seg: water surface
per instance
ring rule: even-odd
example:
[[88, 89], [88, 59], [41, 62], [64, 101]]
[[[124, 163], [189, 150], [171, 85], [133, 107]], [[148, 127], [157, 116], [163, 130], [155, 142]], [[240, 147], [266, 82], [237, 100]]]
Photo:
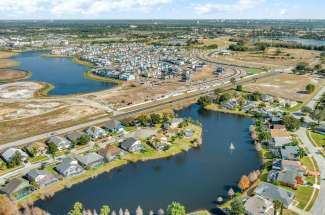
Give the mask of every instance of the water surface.
[[[243, 117], [210, 111], [200, 111], [198, 106], [194, 105], [180, 111], [179, 115], [183, 117], [190, 117], [201, 122], [203, 126], [203, 146], [199, 149], [194, 149], [168, 159], [156, 160], [131, 164], [101, 175], [94, 179], [88, 180], [80, 184], [74, 186], [69, 190], [64, 190], [57, 193], [54, 198], [48, 201], [38, 201], [36, 205], [47, 210], [52, 214], [65, 214], [72, 206], [76, 201], [80, 201], [88, 208], [98, 208], [104, 204], [110, 205], [112, 209], [127, 208], [133, 213], [138, 205], [147, 210], [151, 209], [156, 210], [160, 208], [166, 208], [169, 203], [175, 200], [180, 202], [185, 205], [188, 210], [194, 210], [204, 208], [211, 209], [215, 208], [215, 202], [218, 196], [226, 196], [227, 192], [230, 187], [236, 187], [238, 181], [243, 174], [247, 174], [251, 171], [260, 168], [261, 162], [252, 143], [249, 134], [249, 127], [253, 122], [249, 119]], [[232, 141], [236, 148], [232, 153], [229, 149], [229, 146]]]
[[96, 91], [108, 89], [113, 87], [113, 84], [91, 80], [85, 77], [83, 73], [90, 69], [83, 65], [73, 63], [71, 58], [58, 58], [46, 57], [43, 55], [48, 53], [47, 52], [41, 51], [32, 51], [28, 52], [23, 52], [12, 58], [20, 63], [17, 68], [23, 70], [32, 72], [32, 76], [27, 80], [46, 82], [52, 84], [55, 88], [49, 92], [49, 95], [64, 95], [84, 93], [94, 92]]

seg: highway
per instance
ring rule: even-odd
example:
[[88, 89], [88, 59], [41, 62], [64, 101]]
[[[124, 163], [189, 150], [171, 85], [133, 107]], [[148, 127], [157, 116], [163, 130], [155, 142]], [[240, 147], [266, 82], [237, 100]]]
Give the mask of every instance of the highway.
[[[209, 87], [209, 86], [204, 89], [193, 91], [195, 92], [181, 94], [181, 95], [169, 97], [158, 101], [157, 100], [145, 103], [145, 104], [123, 109], [123, 111], [118, 111], [114, 113], [113, 117], [116, 118], [120, 119], [128, 116], [158, 108], [165, 105], [173, 105], [189, 99], [194, 99], [207, 94], [213, 93], [216, 88], [224, 89], [228, 89], [233, 86], [228, 79], [228, 81], [223, 81], [226, 83], [221, 83], [216, 87]], [[69, 127], [49, 132], [11, 142], [0, 145], [0, 151], [12, 147], [16, 147], [28, 144], [32, 142], [43, 140], [48, 138], [52, 135], [60, 135], [65, 134], [71, 131], [82, 129], [86, 128], [90, 126], [102, 124], [110, 120], [112, 116], [107, 115], [107, 116], [84, 123]], [[275, 75], [281, 73], [278, 71], [272, 71], [270, 72], [261, 74], [237, 80], [237, 84], [243, 84], [255, 81], [260, 78], [263, 78]]]

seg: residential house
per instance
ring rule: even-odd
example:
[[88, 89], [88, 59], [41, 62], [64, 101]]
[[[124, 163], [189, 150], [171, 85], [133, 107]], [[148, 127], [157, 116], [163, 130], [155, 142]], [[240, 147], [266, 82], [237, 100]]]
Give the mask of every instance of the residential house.
[[325, 125], [323, 124], [313, 130], [316, 131], [314, 132], [325, 135]]
[[233, 99], [231, 100], [226, 102], [222, 104], [222, 107], [225, 109], [231, 109], [229, 110], [234, 109], [235, 109], [238, 104], [237, 100]]
[[246, 201], [244, 205], [246, 212], [247, 215], [273, 215], [274, 213], [274, 211], [273, 202], [258, 195], [254, 195], [256, 196], [251, 197]]
[[264, 182], [263, 182], [255, 189], [255, 193], [260, 196], [272, 202], [277, 200], [281, 202], [282, 202], [284, 207], [287, 208], [291, 205], [294, 199], [294, 193], [272, 184]]
[[5, 162], [10, 163], [12, 160], [16, 155], [18, 153], [20, 154], [23, 161], [27, 160], [29, 156], [25, 152], [18, 148], [10, 148], [1, 153], [1, 156]]
[[83, 156], [77, 156], [76, 158], [78, 161], [83, 167], [94, 168], [101, 166], [103, 163], [104, 165], [104, 157], [94, 152], [91, 152]]
[[288, 133], [286, 129], [271, 129], [270, 131], [272, 139], [273, 138], [285, 137], [290, 138], [290, 134]]
[[298, 161], [286, 160], [281, 160], [281, 170], [285, 170], [294, 169], [298, 170], [304, 173], [306, 172], [306, 167], [305, 167], [301, 164], [302, 163]]
[[281, 154], [282, 158], [282, 159], [287, 160], [294, 160], [298, 161], [300, 159], [299, 154], [299, 147], [297, 146], [285, 146], [285, 147], [280, 149]]
[[96, 126], [91, 126], [93, 127], [89, 127], [86, 131], [87, 134], [91, 137], [95, 139], [100, 138], [102, 138], [106, 136], [106, 132], [105, 130], [101, 128]]
[[167, 150], [169, 148], [168, 144], [168, 140], [167, 137], [163, 136], [159, 137], [155, 136], [156, 137], [152, 137], [150, 141], [150, 144], [155, 150], [160, 152], [163, 151]]
[[26, 148], [25, 148], [27, 153], [32, 156], [38, 156], [45, 155], [48, 151], [48, 146], [43, 142], [36, 142], [32, 143], [26, 146]]
[[170, 123], [170, 127], [173, 128], [178, 128], [179, 126], [184, 120], [183, 118], [175, 118], [171, 120]]
[[78, 164], [78, 161], [73, 159], [70, 157], [65, 157], [62, 162], [55, 167], [56, 171], [65, 177], [69, 177], [79, 175], [85, 170]]
[[273, 103], [273, 97], [269, 95], [264, 94], [262, 95], [261, 96], [261, 100], [264, 102]]
[[127, 151], [132, 152], [141, 152], [139, 151], [143, 150], [143, 145], [142, 147], [141, 141], [138, 140], [134, 138], [130, 137], [131, 138], [128, 138], [121, 143], [121, 148]]
[[111, 132], [121, 132], [125, 129], [124, 128], [121, 123], [122, 122], [120, 122], [116, 120], [112, 120], [108, 121], [108, 122], [104, 124], [103, 128], [108, 131]]
[[26, 178], [31, 182], [35, 182], [40, 188], [45, 187], [58, 181], [58, 178], [52, 174], [44, 170], [41, 170], [35, 169], [26, 174]]
[[47, 143], [51, 143], [56, 145], [58, 150], [62, 150], [71, 148], [72, 147], [72, 143], [68, 140], [62, 137], [58, 136], [53, 136], [48, 139]]
[[283, 147], [292, 143], [292, 141], [290, 137], [276, 137], [272, 138], [269, 142], [269, 146], [273, 148], [277, 148], [278, 149]]
[[114, 145], [107, 145], [106, 147], [99, 150], [98, 153], [100, 155], [106, 159], [108, 161], [112, 161], [116, 159], [118, 159], [125, 155], [125, 151]]
[[81, 137], [83, 137], [85, 134], [86, 136], [86, 134], [80, 131], [73, 131], [69, 132], [66, 136], [66, 138], [70, 141], [74, 143], [78, 143]]
[[184, 136], [188, 138], [192, 137], [194, 135], [194, 131], [191, 129], [186, 129], [184, 132]]
[[280, 172], [279, 173], [277, 178], [277, 182], [278, 181], [283, 185], [290, 187], [294, 189], [296, 189], [298, 185], [302, 185], [304, 183], [303, 178], [303, 173], [295, 169], [290, 169], [288, 170], [284, 170]]
[[0, 193], [4, 194], [11, 198], [17, 199], [18, 200], [23, 198], [28, 195], [32, 192], [34, 188], [30, 185], [28, 181], [22, 178], [16, 178], [12, 179], [7, 183], [0, 188]]

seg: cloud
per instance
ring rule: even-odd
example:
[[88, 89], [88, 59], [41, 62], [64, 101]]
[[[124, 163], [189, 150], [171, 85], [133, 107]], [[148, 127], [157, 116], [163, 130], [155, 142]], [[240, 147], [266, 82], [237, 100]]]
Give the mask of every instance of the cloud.
[[37, 16], [37, 14], [45, 14], [48, 16], [53, 15], [55, 18], [60, 17], [67, 17], [76, 16], [80, 18], [92, 18], [88, 16], [99, 16], [99, 15], [111, 12], [124, 11], [149, 10], [158, 7], [162, 5], [171, 3], [174, 0], [0, 0], [0, 13], [4, 14], [9, 13], [18, 17], [21, 14], [25, 16], [21, 18], [32, 17]]
[[286, 15], [287, 14], [287, 10], [285, 9], [281, 9], [280, 11], [280, 15]]
[[254, 8], [265, 1], [266, 0], [239, 0], [233, 3], [212, 3], [198, 4], [194, 6], [194, 10], [199, 14], [207, 14], [217, 12], [238, 12]]

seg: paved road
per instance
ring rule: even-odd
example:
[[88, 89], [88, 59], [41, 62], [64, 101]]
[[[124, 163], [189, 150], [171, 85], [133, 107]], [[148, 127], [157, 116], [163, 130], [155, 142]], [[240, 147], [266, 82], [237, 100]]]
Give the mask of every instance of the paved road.
[[[307, 135], [307, 129], [303, 127], [301, 127], [296, 133], [297, 135], [302, 141], [305, 147], [309, 150], [310, 154], [309, 155], [315, 158], [321, 172], [320, 189], [319, 197], [317, 198], [311, 211], [311, 214], [316, 215], [325, 215], [325, 164], [325, 160], [322, 156], [318, 149], [313, 145]], [[307, 106], [313, 109], [316, 106], [319, 99], [325, 92], [325, 87], [323, 87], [306, 106]]]
[[314, 97], [306, 106], [307, 106], [313, 109], [316, 107], [317, 103], [322, 95], [325, 93], [325, 87], [324, 87], [319, 90], [319, 91]]
[[[193, 98], [196, 98], [202, 95], [209, 94], [213, 92], [215, 87], [208, 86], [204, 89], [197, 90], [195, 93], [185, 93], [184, 95], [172, 97], [165, 100], [157, 101], [153, 101], [147, 104], [134, 107], [130, 109], [123, 110], [123, 112], [117, 112], [113, 117], [123, 117], [155, 108], [157, 108], [161, 105], [171, 104]], [[87, 127], [104, 123], [111, 119], [111, 116], [107, 116], [84, 123], [70, 127], [48, 132], [31, 137], [26, 138], [8, 143], [0, 145], [0, 151], [10, 147], [15, 147], [25, 145], [29, 143], [41, 140], [46, 139], [55, 133], [55, 135], [60, 135], [76, 130], [83, 129]], [[248, 78], [241, 79], [237, 81], [237, 84], [242, 84], [251, 82], [256, 80], [260, 78], [263, 78], [275, 75], [281, 73], [278, 71], [271, 71], [273, 72], [264, 73]], [[233, 86], [229, 81], [231, 77], [227, 77], [227, 81], [225, 81], [217, 86], [220, 88], [228, 88]]]
[[320, 189], [319, 197], [317, 199], [311, 211], [312, 215], [325, 215], [325, 165], [325, 160], [319, 152], [319, 150], [315, 147], [313, 145], [309, 139], [306, 133], [307, 129], [305, 128], [300, 128], [296, 133], [298, 136], [302, 141], [305, 147], [309, 150], [310, 154], [309, 155], [315, 158], [321, 172]]

